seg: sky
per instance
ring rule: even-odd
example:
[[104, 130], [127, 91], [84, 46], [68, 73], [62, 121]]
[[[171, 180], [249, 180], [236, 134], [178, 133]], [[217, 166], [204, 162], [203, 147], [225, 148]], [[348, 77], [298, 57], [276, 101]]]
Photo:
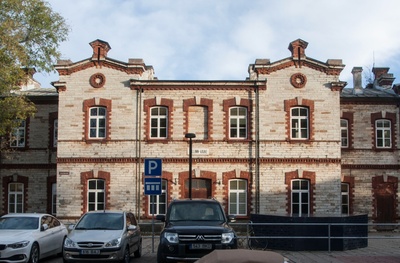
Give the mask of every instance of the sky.
[[[273, 62], [292, 56], [288, 49], [289, 43], [299, 38], [307, 42], [306, 56], [323, 62], [329, 59], [341, 59], [346, 66], [340, 76], [340, 80], [348, 82], [347, 87], [353, 87], [352, 67], [363, 67], [363, 86], [372, 75], [372, 67], [389, 67], [390, 71], [396, 78], [394, 83], [400, 83], [400, 24], [399, 19], [400, 1], [395, 0], [256, 0], [69, 0], [48, 0], [53, 10], [61, 14], [72, 29], [67, 40], [60, 45], [62, 59], [69, 59], [75, 62], [91, 57], [92, 51], [89, 43], [97, 39], [107, 41], [112, 48], [108, 53], [108, 57], [125, 62], [130, 58], [142, 58], [146, 65], [152, 65], [158, 80], [245, 80], [248, 75], [248, 65], [254, 63], [256, 59], [269, 59]], [[34, 77], [45, 87], [51, 87], [50, 82], [58, 80], [58, 73], [46, 74], [38, 72]]]

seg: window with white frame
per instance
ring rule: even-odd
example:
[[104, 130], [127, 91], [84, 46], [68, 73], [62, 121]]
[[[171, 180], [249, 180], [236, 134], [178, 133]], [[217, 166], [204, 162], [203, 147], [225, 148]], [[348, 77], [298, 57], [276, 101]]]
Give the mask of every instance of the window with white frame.
[[25, 147], [26, 143], [26, 121], [21, 119], [19, 127], [15, 128], [13, 132], [11, 134], [11, 139], [10, 146], [13, 147]]
[[229, 181], [229, 214], [236, 215], [247, 215], [247, 181], [242, 179], [233, 179]]
[[90, 107], [89, 126], [89, 138], [92, 139], [101, 139], [106, 138], [106, 120], [107, 116], [106, 115], [107, 111], [105, 107], [92, 107], [91, 109]]
[[52, 215], [56, 215], [57, 211], [57, 190], [56, 183], [54, 183], [52, 184], [51, 195], [51, 213]]
[[149, 214], [156, 214], [154, 215], [162, 214], [166, 214], [167, 204], [167, 180], [162, 179], [162, 187], [161, 194], [159, 195], [149, 195]]
[[231, 107], [229, 112], [230, 112], [229, 120], [230, 122], [230, 138], [238, 139], [241, 138], [247, 138], [247, 108], [243, 107]]
[[349, 213], [349, 184], [347, 183], [341, 183], [341, 213], [345, 215], [348, 215]]
[[341, 128], [341, 147], [344, 148], [348, 148], [349, 146], [349, 133], [348, 124], [348, 120], [344, 119], [342, 119], [340, 120]]
[[8, 213], [23, 213], [24, 211], [23, 203], [24, 197], [24, 187], [22, 183], [9, 183], [8, 188]]
[[53, 123], [53, 147], [57, 147], [58, 135], [58, 119], [55, 119]]
[[304, 107], [294, 107], [292, 108], [291, 109], [291, 138], [294, 139], [308, 139], [309, 137], [309, 112], [308, 108]]
[[88, 203], [87, 208], [88, 206], [88, 211], [103, 210], [105, 209], [105, 181], [101, 179], [90, 179], [88, 182]]
[[391, 133], [391, 121], [386, 119], [380, 119], [375, 121], [376, 137], [376, 147], [379, 148], [391, 148], [392, 146]]
[[309, 195], [310, 195], [309, 188], [309, 181], [304, 179], [296, 179], [291, 181], [291, 202], [292, 200], [291, 209], [292, 215], [299, 216], [308, 216], [309, 214], [309, 202], [310, 204]]
[[167, 124], [168, 118], [167, 120], [168, 111], [167, 107], [160, 107], [156, 106], [158, 107], [152, 107], [150, 111], [150, 125], [151, 123], [150, 132], [150, 137], [153, 138], [167, 138]]

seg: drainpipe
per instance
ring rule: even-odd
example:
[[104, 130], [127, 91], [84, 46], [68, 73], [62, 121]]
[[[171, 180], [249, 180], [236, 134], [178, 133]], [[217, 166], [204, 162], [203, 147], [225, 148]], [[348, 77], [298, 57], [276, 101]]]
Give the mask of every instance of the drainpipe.
[[141, 176], [141, 122], [141, 117], [142, 111], [141, 113], [142, 105], [142, 89], [140, 86], [137, 90], [136, 103], [136, 135], [135, 146], [136, 154], [135, 153], [136, 164], [136, 212], [138, 219], [139, 223], [141, 218], [140, 214], [141, 202], [141, 181], [142, 183]]
[[255, 84], [255, 99], [256, 103], [255, 112], [255, 180], [256, 195], [255, 206], [255, 213], [259, 215], [260, 209], [260, 166], [260, 159], [259, 161], [260, 156], [260, 152], [259, 123], [259, 86], [258, 86], [255, 81], [254, 86]]

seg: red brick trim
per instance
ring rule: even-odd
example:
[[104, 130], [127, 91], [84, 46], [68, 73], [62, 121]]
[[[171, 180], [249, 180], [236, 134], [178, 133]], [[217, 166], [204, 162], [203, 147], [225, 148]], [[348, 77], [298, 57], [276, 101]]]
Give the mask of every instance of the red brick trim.
[[303, 171], [302, 175], [299, 175], [299, 170], [294, 171], [285, 173], [285, 181], [287, 192], [287, 204], [286, 210], [288, 214], [291, 214], [291, 202], [292, 204], [291, 197], [291, 181], [295, 179], [304, 179], [309, 180], [310, 184], [309, 194], [310, 200], [310, 208], [309, 206], [310, 211], [310, 215], [313, 215], [315, 211], [315, 198], [314, 194], [316, 185], [316, 176], [315, 172], [307, 171]]
[[24, 206], [23, 212], [25, 212], [29, 211], [28, 202], [28, 196], [29, 178], [24, 176], [16, 175], [18, 176], [9, 175], [11, 176], [7, 176], [3, 177], [2, 181], [3, 195], [3, 210], [5, 214], [9, 213], [8, 208], [8, 202], [9, 204], [8, 196], [9, 190], [8, 192], [8, 187], [9, 183], [22, 183], [24, 187], [23, 193], [24, 195], [24, 201], [23, 208]]
[[[83, 110], [84, 114], [83, 121], [83, 125], [84, 129], [83, 134], [83, 139], [86, 143], [101, 142], [106, 142], [110, 140], [111, 130], [111, 121], [112, 113], [111, 115], [112, 105], [112, 101], [107, 99], [100, 98], [98, 104], [96, 104], [96, 99], [94, 98], [92, 99], [84, 100], [83, 105]], [[93, 139], [89, 138], [89, 121], [90, 113], [89, 111], [91, 107], [94, 107], [97, 106], [105, 107], [107, 112], [106, 121], [106, 138], [102, 139]]]
[[[286, 135], [287, 141], [292, 142], [301, 142], [299, 143], [312, 142], [314, 139], [314, 102], [313, 100], [294, 98], [295, 99], [285, 100], [284, 103], [284, 109], [286, 113], [285, 119], [286, 125]], [[290, 136], [291, 131], [290, 112], [292, 107], [296, 107], [294, 106], [307, 107], [309, 110], [309, 136], [308, 140], [303, 140], [291, 139], [291, 134]]]
[[[143, 104], [143, 108], [145, 115], [144, 123], [145, 131], [145, 140], [149, 143], [156, 142], [163, 143], [167, 143], [171, 140], [173, 132], [172, 128], [173, 126], [173, 115], [174, 109], [173, 100], [164, 98], [161, 98], [160, 104], [158, 105], [155, 98], [151, 99], [144, 100]], [[167, 122], [168, 127], [167, 128], [167, 138], [165, 139], [158, 139], [160, 138], [155, 139], [150, 137], [151, 132], [150, 129], [151, 124], [150, 122], [150, 118], [151, 116], [150, 111], [151, 107], [155, 107], [156, 106], [162, 106], [167, 108], [168, 109]]]
[[[386, 112], [385, 116], [384, 118], [382, 112], [377, 112], [375, 113], [371, 113], [371, 117], [372, 135], [372, 149], [376, 151], [393, 151], [396, 149], [397, 139], [396, 141], [397, 136], [395, 126], [396, 128], [396, 113], [394, 113]], [[380, 119], [383, 119], [391, 121], [391, 136], [392, 144], [391, 148], [377, 148], [376, 145], [376, 132], [375, 121]]]
[[82, 201], [82, 215], [88, 211], [87, 202], [88, 202], [87, 198], [88, 192], [88, 180], [91, 179], [101, 179], [105, 181], [105, 209], [109, 209], [110, 207], [110, 181], [111, 177], [109, 172], [99, 171], [98, 172], [97, 177], [95, 176], [93, 171], [89, 171], [85, 172], [81, 172], [81, 181], [82, 189], [81, 193]]
[[208, 136], [206, 140], [204, 141], [212, 141], [213, 133], [213, 100], [209, 99], [203, 98], [200, 99], [200, 104], [197, 104], [195, 98], [190, 98], [192, 99], [187, 99], [183, 101], [184, 121], [184, 131], [183, 138], [185, 134], [189, 132], [189, 111], [189, 107], [192, 106], [200, 106], [207, 107], [208, 111], [207, 126]]
[[[251, 131], [253, 130], [252, 128], [252, 124], [251, 120], [253, 105], [252, 106], [252, 101], [248, 99], [243, 99], [241, 98], [239, 103], [237, 106], [236, 102], [235, 98], [231, 98], [223, 101], [223, 110], [224, 114], [223, 123], [225, 130], [224, 132], [225, 136], [224, 140], [229, 141], [247, 141], [252, 140], [252, 136]], [[245, 107], [247, 110], [247, 138], [243, 139], [231, 139], [230, 136], [230, 132], [229, 119], [230, 115], [229, 112], [230, 108], [236, 106]]]
[[[200, 176], [196, 177], [193, 174], [192, 179], [210, 179], [211, 183], [211, 193], [212, 197], [216, 197], [216, 174], [215, 172], [207, 171], [200, 171]], [[180, 187], [179, 194], [179, 198], [184, 198], [185, 194], [185, 182], [189, 177], [189, 172], [187, 171], [185, 172], [180, 172], [178, 176], [178, 183]]]
[[242, 179], [247, 181], [247, 216], [237, 216], [237, 218], [244, 218], [242, 219], [248, 218], [251, 212], [252, 202], [251, 203], [253, 193], [251, 190], [253, 187], [253, 181], [251, 175], [251, 173], [246, 171], [240, 171], [239, 177], [236, 177], [236, 170], [231, 170], [233, 171], [223, 172], [222, 175], [223, 199], [222, 205], [223, 205], [226, 214], [228, 214], [229, 208], [228, 210], [229, 202], [229, 181], [233, 179]]

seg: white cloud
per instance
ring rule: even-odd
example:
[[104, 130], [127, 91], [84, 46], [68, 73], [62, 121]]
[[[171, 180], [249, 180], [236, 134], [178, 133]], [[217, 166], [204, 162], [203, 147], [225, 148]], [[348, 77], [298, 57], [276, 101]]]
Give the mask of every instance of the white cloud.
[[[61, 45], [62, 58], [77, 61], [91, 57], [91, 49], [88, 43], [96, 39], [108, 41], [112, 48], [108, 56], [125, 62], [130, 58], [143, 58], [146, 64], [152, 65], [158, 78], [171, 80], [190, 79], [207, 80], [211, 79], [232, 80], [243, 80], [248, 76], [247, 67], [258, 58], [268, 58], [274, 61], [291, 56], [287, 46], [291, 41], [300, 38], [310, 43], [305, 55], [324, 62], [328, 59], [342, 59], [346, 67], [339, 79], [349, 82], [348, 86], [352, 86], [351, 70], [355, 66], [364, 66], [364, 72], [370, 70], [374, 62], [376, 67], [390, 67], [390, 73], [400, 77], [400, 28], [397, 21], [397, 12], [400, 8], [400, 2], [395, 0], [353, 0], [322, 1], [318, 0], [292, 0], [274, 1], [256, 0], [252, 1], [242, 0], [134, 0], [72, 0], [66, 1], [50, 0], [53, 9], [61, 14], [73, 28], [68, 41]], [[58, 75], [43, 76], [39, 73], [35, 76], [46, 88], [50, 82], [58, 79]]]

